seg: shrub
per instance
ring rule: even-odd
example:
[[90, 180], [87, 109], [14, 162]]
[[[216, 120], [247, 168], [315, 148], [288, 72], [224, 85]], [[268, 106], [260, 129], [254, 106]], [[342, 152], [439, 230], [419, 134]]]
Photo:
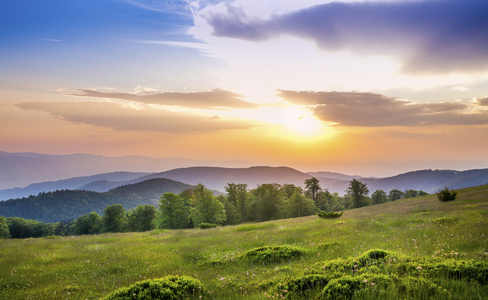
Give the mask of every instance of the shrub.
[[215, 228], [219, 226], [217, 224], [209, 223], [200, 223], [199, 227], [200, 229], [204, 229]]
[[333, 219], [341, 217], [343, 213], [343, 211], [338, 213], [332, 211], [330, 212], [322, 211], [318, 213], [317, 212], [318, 217], [324, 219]]
[[346, 275], [340, 278], [334, 279], [329, 282], [322, 292], [326, 299], [349, 299], [353, 297], [355, 293], [361, 289], [362, 285], [361, 280], [357, 277], [353, 277]]
[[357, 257], [359, 264], [363, 266], [367, 265], [376, 264], [381, 261], [383, 261], [391, 256], [391, 253], [387, 251], [380, 249], [372, 249], [370, 250], [369, 250]]
[[321, 289], [325, 287], [331, 279], [331, 276], [327, 275], [319, 274], [311, 274], [290, 278], [285, 279], [278, 282], [272, 291], [272, 295], [278, 293], [282, 295], [282, 297], [295, 299], [297, 298], [306, 297], [308, 293], [320, 288]]
[[457, 220], [453, 217], [440, 217], [435, 219], [434, 218], [433, 222], [443, 224], [447, 223], [451, 223]]
[[444, 202], [452, 201], [456, 199], [457, 195], [457, 192], [450, 189], [447, 186], [443, 189], [438, 191], [436, 194], [439, 200], [439, 201]]
[[178, 299], [197, 298], [204, 295], [204, 288], [199, 280], [186, 276], [167, 276], [159, 279], [149, 280], [138, 282], [129, 287], [119, 289], [106, 297], [105, 300], [134, 299], [142, 300], [149, 299]]
[[294, 258], [298, 257], [304, 254], [305, 250], [294, 247], [288, 246], [264, 246], [262, 247], [256, 248], [249, 250], [245, 253], [243, 255], [244, 258], [255, 262], [276, 262]]

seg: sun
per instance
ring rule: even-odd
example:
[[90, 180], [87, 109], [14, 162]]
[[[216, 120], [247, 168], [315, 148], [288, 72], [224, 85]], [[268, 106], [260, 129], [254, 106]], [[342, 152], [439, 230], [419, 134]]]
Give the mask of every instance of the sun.
[[288, 121], [285, 125], [288, 129], [292, 131], [293, 134], [305, 137], [311, 137], [316, 136], [320, 134], [324, 126], [321, 121], [310, 115], [304, 115]]

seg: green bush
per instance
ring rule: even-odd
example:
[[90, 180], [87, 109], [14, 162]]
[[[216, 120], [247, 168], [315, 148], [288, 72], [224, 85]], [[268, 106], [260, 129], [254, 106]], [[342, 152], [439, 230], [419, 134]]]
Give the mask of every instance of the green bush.
[[256, 248], [249, 250], [243, 254], [243, 258], [256, 262], [277, 262], [298, 257], [304, 254], [305, 252], [304, 250], [299, 248], [288, 246], [264, 246], [262, 247]]
[[204, 296], [205, 289], [202, 285], [199, 280], [186, 276], [167, 276], [159, 279], [149, 280], [138, 282], [129, 287], [119, 289], [106, 297], [105, 300], [109, 300], [136, 299], [140, 300], [153, 299], [195, 299], [200, 297], [198, 296]]
[[363, 266], [368, 265], [374, 265], [378, 263], [383, 261], [391, 256], [391, 252], [380, 249], [372, 249], [370, 250], [369, 250], [357, 257], [359, 264]]
[[438, 191], [436, 194], [439, 200], [439, 201], [444, 202], [452, 201], [456, 199], [457, 195], [457, 192], [450, 189], [447, 186], [443, 189]]
[[341, 217], [343, 213], [343, 211], [338, 213], [332, 211], [330, 212], [322, 211], [316, 214], [320, 217], [318, 218], [329, 219], [333, 219]]
[[283, 296], [281, 297], [297, 299], [295, 298], [309, 298], [309, 293], [315, 291], [313, 290], [319, 289], [319, 291], [325, 287], [331, 279], [331, 275], [315, 274], [310, 274], [291, 278], [287, 278], [280, 281], [275, 286], [271, 291], [273, 295], [278, 293]]
[[219, 226], [217, 224], [209, 223], [200, 223], [199, 227], [200, 229], [204, 229], [215, 228]]
[[434, 218], [433, 222], [443, 224], [447, 223], [451, 223], [457, 220], [453, 217], [440, 217], [435, 219]]
[[323, 290], [322, 293], [326, 299], [351, 299], [357, 291], [358, 291], [362, 288], [362, 284], [359, 277], [353, 277], [346, 275], [339, 278], [331, 280]]

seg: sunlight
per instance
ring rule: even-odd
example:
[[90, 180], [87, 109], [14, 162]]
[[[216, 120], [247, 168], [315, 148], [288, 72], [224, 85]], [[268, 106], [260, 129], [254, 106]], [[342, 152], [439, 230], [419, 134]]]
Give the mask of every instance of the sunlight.
[[324, 126], [321, 121], [320, 121], [311, 115], [306, 115], [290, 120], [285, 124], [287, 129], [291, 130], [293, 134], [306, 137], [311, 137], [319, 135], [322, 131], [321, 130]]

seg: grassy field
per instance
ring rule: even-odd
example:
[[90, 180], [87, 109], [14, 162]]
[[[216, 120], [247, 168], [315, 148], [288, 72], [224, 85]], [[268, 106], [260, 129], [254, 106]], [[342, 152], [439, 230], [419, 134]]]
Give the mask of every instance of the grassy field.
[[[324, 287], [317, 283], [307, 290], [292, 292], [292, 280], [313, 275], [338, 279], [351, 278], [362, 282], [353, 297], [364, 299], [488, 299], [487, 270], [483, 269], [488, 265], [488, 185], [458, 190], [458, 200], [445, 203], [438, 201], [435, 195], [399, 200], [394, 202], [346, 211], [339, 219], [325, 220], [315, 216], [209, 229], [169, 230], [140, 233], [106, 234], [95, 236], [79, 236], [0, 241], [0, 299], [99, 299], [119, 288], [128, 286], [142, 280], [158, 278], [169, 275], [186, 275], [200, 280], [205, 289], [205, 298], [224, 299], [309, 298], [320, 296]], [[287, 259], [266, 261], [245, 259], [244, 255], [249, 249], [274, 245], [289, 245], [304, 251], [302, 256]], [[359, 256], [371, 249], [384, 249], [390, 254], [382, 260], [370, 260], [363, 264]], [[443, 270], [465, 268], [458, 272], [439, 272], [437, 265], [450, 265]], [[373, 278], [378, 282], [367, 282], [367, 278]], [[290, 291], [280, 287], [289, 285]]]

